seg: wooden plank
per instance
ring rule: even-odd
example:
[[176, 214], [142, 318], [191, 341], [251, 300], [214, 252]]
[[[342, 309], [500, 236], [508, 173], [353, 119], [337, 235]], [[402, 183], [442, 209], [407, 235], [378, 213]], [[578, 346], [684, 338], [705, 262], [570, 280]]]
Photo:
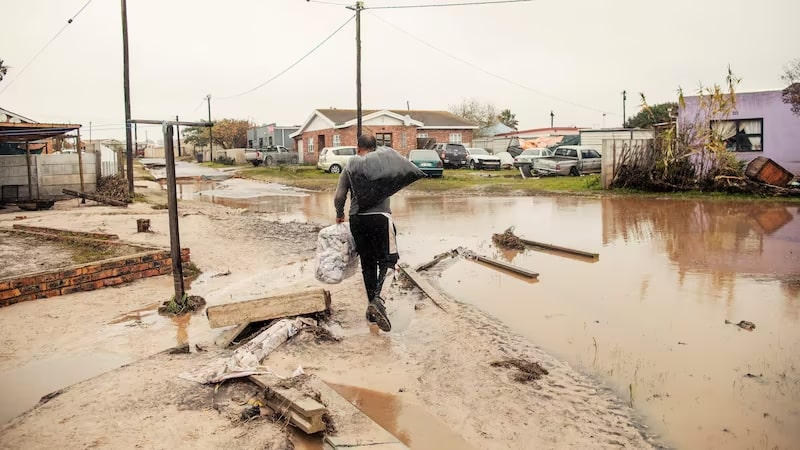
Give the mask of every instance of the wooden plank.
[[444, 311], [446, 311], [444, 304], [448, 303], [448, 300], [435, 288], [417, 272], [413, 269], [403, 264], [398, 267], [426, 296], [428, 296], [435, 305]]
[[247, 378], [265, 390], [265, 400], [267, 405], [299, 429], [308, 434], [312, 434], [325, 431], [326, 427], [323, 417], [329, 410], [322, 404], [294, 388], [285, 388], [277, 387], [278, 378], [270, 375], [252, 375]]
[[421, 264], [414, 269], [418, 272], [428, 270], [443, 260], [449, 258], [453, 257], [457, 255], [457, 250], [452, 250], [447, 252], [437, 255], [430, 261], [426, 263]]
[[216, 345], [221, 348], [226, 348], [249, 326], [251, 322], [245, 322], [233, 328], [222, 333], [215, 341]]
[[408, 450], [408, 448], [394, 436], [376, 423], [320, 379], [311, 375], [305, 382], [305, 386], [319, 395], [321, 402], [325, 405], [335, 424], [337, 432], [335, 436], [325, 436], [322, 447], [329, 450], [359, 449], [382, 450]]
[[600, 254], [596, 253], [587, 252], [585, 251], [572, 249], [551, 244], [549, 244], [528, 240], [520, 237], [520, 241], [527, 245], [557, 251], [568, 253], [589, 258], [598, 258]]
[[314, 313], [327, 310], [330, 306], [330, 293], [322, 289], [315, 289], [281, 295], [214, 306], [207, 308], [206, 313], [211, 328], [216, 328], [239, 324]]
[[464, 256], [470, 259], [473, 259], [514, 273], [528, 278], [537, 279], [539, 274], [524, 268], [500, 261], [488, 258], [474, 253], [470, 251], [465, 251]]
[[62, 189], [62, 193], [71, 196], [86, 199], [113, 206], [127, 207], [129, 205], [125, 202], [116, 200], [94, 194], [82, 192], [79, 192], [67, 189]]

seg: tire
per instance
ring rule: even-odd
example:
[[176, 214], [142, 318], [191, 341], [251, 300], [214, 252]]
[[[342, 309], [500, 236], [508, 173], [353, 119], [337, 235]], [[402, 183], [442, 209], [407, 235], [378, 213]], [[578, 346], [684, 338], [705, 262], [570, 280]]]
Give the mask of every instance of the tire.
[[298, 159], [297, 157], [293, 157], [290, 162], [290, 163], [295, 165], [298, 164]]
[[256, 159], [257, 160], [252, 160], [251, 162], [254, 167], [258, 167], [261, 163], [261, 161]]
[[267, 157], [264, 162], [266, 166], [273, 166], [274, 164], [273, 158], [271, 157]]
[[338, 164], [334, 164], [330, 166], [329, 171], [330, 173], [339, 174], [340, 174], [342, 170], [340, 166]]
[[471, 161], [470, 160], [469, 167], [472, 170], [476, 170], [476, 165], [474, 161], [475, 160]]
[[576, 176], [574, 177], [580, 176], [580, 172], [578, 170], [576, 166], [572, 166], [569, 172], [570, 177], [571, 176]]

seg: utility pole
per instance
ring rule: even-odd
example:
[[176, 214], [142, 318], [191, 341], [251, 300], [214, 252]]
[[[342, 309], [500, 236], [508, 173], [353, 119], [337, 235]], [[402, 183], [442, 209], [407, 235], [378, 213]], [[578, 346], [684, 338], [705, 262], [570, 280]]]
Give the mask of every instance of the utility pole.
[[121, 0], [122, 31], [123, 37], [123, 62], [125, 117], [126, 138], [127, 160], [128, 195], [132, 198], [134, 193], [133, 166], [132, 140], [130, 119], [131, 121], [130, 92], [129, 65], [128, 37], [127, 30], [127, 13], [126, 0]]
[[554, 113], [551, 109], [550, 118], [551, 116], [551, 128], [555, 127], [554, 126]]
[[362, 136], [362, 107], [361, 84], [361, 12], [364, 8], [364, 1], [358, 0], [353, 8], [349, 6], [347, 8], [355, 11], [356, 29], [356, 85], [357, 97], [356, 101], [357, 105], [357, 137]]
[[627, 94], [626, 90], [623, 90], [622, 94], [623, 98], [623, 120], [622, 127], [624, 128], [627, 120], [626, 115], [626, 106]]
[[178, 156], [181, 157], [182, 156], [181, 143], [179, 119], [179, 116], [176, 115], [176, 126], [175, 124], [176, 130], [177, 138]]
[[92, 123], [90, 120], [89, 125], [89, 142], [92, 143]]
[[606, 126], [605, 121], [606, 117], [606, 113], [603, 113], [602, 116], [603, 119], [602, 126], [604, 129]]
[[[214, 162], [213, 153], [213, 133], [212, 128], [209, 127], [209, 140], [210, 156], [210, 160]], [[208, 122], [211, 123], [211, 95], [208, 93], [206, 99], [208, 103]]]
[[134, 123], [134, 148], [137, 155], [138, 155], [138, 124]]

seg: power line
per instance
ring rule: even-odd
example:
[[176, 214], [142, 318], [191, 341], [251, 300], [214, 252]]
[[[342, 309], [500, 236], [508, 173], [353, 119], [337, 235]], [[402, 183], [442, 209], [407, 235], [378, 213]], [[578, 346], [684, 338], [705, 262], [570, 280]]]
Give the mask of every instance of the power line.
[[307, 0], [308, 2], [322, 4], [338, 6], [347, 7], [353, 5], [348, 4], [335, 2], [320, 0]]
[[347, 25], [351, 21], [356, 17], [353, 15], [333, 32], [308, 52], [285, 69], [274, 76], [253, 88], [239, 94], [225, 97], [218, 97], [219, 100], [231, 99], [243, 96], [261, 88], [262, 87], [273, 81], [293, 68], [313, 53], [329, 40]]
[[34, 56], [20, 71], [17, 75], [4, 86], [0, 91], [0, 95], [13, 84], [16, 80], [20, 78], [25, 71], [59, 36], [84, 10], [93, 0], [88, 0], [67, 22]]
[[535, 93], [542, 96], [578, 107], [602, 113], [617, 115], [617, 114], [581, 104], [555, 96], [539, 90], [531, 88], [501, 75], [491, 72], [479, 66], [452, 54], [427, 42], [394, 24], [382, 18], [374, 13], [369, 13], [374, 17], [392, 27], [398, 31], [427, 46], [453, 59], [491, 76], [521, 88]]
[[365, 7], [364, 10], [370, 9], [374, 10], [383, 9], [399, 9], [422, 8], [451, 7], [465, 6], [488, 5], [511, 3], [518, 3], [531, 2], [536, 0], [497, 0], [495, 1], [465, 2], [456, 3], [436, 4], [405, 5], [384, 6], [374, 7]]

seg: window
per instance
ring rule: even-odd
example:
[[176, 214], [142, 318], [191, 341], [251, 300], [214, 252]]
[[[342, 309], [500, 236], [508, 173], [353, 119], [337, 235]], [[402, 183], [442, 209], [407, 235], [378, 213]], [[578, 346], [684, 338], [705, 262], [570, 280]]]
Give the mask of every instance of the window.
[[449, 138], [449, 142], [452, 143], [462, 143], [462, 134], [460, 133], [450, 133]]
[[263, 138], [259, 138], [259, 148], [262, 148], [263, 146]]
[[406, 132], [402, 132], [400, 138], [401, 136], [401, 139], [400, 144], [401, 148], [405, 148], [407, 145], [407, 141]]
[[416, 137], [418, 138], [416, 139], [426, 139], [428, 138], [428, 134], [423, 132], [421, 133], [418, 132]]
[[248, 140], [248, 148], [253, 148], [253, 142], [252, 140]]
[[377, 133], [375, 136], [377, 141], [377, 145], [379, 146], [383, 146], [392, 147], [392, 134], [390, 133]]
[[308, 140], [308, 142], [307, 153], [311, 154], [314, 153], [314, 138], [312, 137], [311, 136]]
[[268, 144], [270, 147], [274, 145], [273, 138], [273, 136], [269, 136], [268, 139]]
[[725, 120], [711, 121], [711, 129], [714, 135], [722, 140], [725, 144], [728, 151], [737, 152], [763, 152], [763, 119], [758, 119], [747, 119]]
[[332, 141], [332, 145], [336, 147], [337, 146], [341, 146], [341, 139], [340, 135], [336, 134], [337, 135], [333, 135]]

